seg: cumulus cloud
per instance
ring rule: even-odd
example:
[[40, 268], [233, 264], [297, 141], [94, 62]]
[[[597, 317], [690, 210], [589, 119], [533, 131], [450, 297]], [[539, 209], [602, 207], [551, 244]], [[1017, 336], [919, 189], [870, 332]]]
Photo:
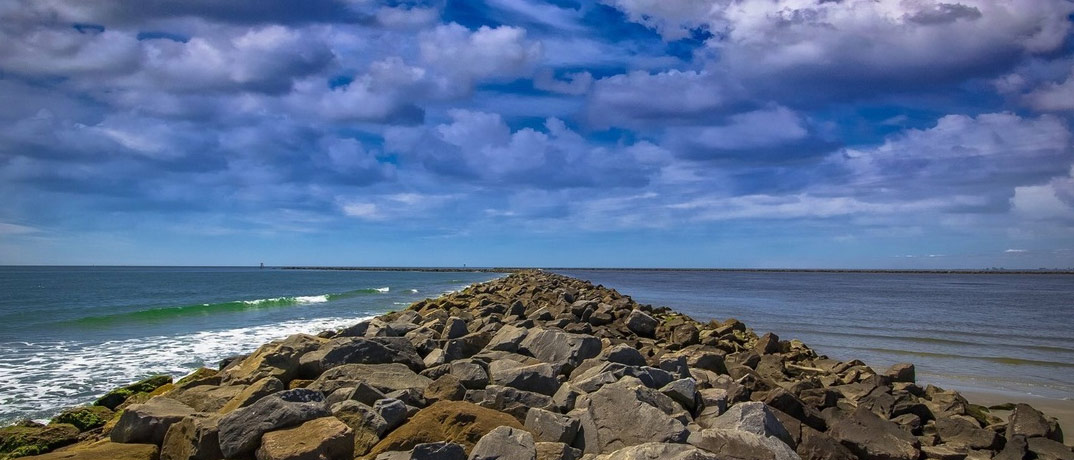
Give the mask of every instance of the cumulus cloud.
[[725, 86], [712, 75], [706, 72], [672, 70], [655, 74], [639, 71], [603, 78], [594, 82], [587, 110], [588, 119], [598, 127], [616, 126], [629, 127], [640, 127], [654, 123], [665, 124], [698, 118], [710, 118], [723, 112], [728, 105], [734, 101], [735, 92], [732, 88]]
[[1039, 111], [1049, 112], [1066, 111], [1074, 110], [1074, 72], [1072, 72], [1064, 82], [1049, 82], [1031, 92], [1025, 96], [1025, 100], [1029, 106]]
[[423, 33], [418, 38], [418, 44], [423, 62], [450, 75], [477, 80], [487, 78], [491, 79], [512, 78], [526, 75], [532, 72], [535, 64], [541, 55], [540, 43], [527, 41], [525, 29], [509, 26], [501, 26], [494, 28], [484, 26], [472, 31], [454, 22]]

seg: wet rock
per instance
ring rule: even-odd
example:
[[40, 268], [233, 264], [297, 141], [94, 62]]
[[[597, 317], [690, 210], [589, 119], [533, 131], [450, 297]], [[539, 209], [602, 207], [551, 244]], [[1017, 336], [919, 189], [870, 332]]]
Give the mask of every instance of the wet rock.
[[640, 310], [632, 310], [630, 314], [627, 316], [626, 323], [628, 329], [641, 337], [653, 337], [659, 323], [655, 318]]
[[219, 446], [219, 416], [204, 416], [196, 414], [184, 418], [170, 427], [167, 431], [162, 444], [160, 454], [160, 460], [220, 460], [224, 458]]
[[298, 426], [265, 433], [255, 455], [257, 460], [350, 460], [354, 458], [354, 435], [349, 427], [334, 417], [324, 417], [308, 421]]
[[143, 404], [137, 404], [127, 407], [110, 433], [110, 441], [124, 443], [147, 443], [161, 445], [167, 432], [171, 425], [194, 413], [194, 409], [187, 405], [173, 399], [165, 397], [156, 397]]
[[463, 401], [440, 401], [418, 412], [403, 425], [392, 432], [379, 442], [368, 455], [373, 457], [382, 452], [410, 450], [419, 444], [444, 441], [457, 443], [469, 449], [483, 436], [498, 426], [507, 426], [521, 429], [522, 425], [514, 418], [506, 414]]
[[222, 417], [219, 422], [219, 435], [221, 452], [228, 458], [249, 454], [257, 448], [263, 434], [270, 431], [293, 426], [315, 419], [331, 415], [325, 405], [323, 395], [319, 392], [306, 389], [294, 389], [280, 392], [267, 396], [247, 407], [238, 409]]
[[537, 441], [548, 442], [570, 443], [574, 440], [579, 428], [579, 422], [571, 417], [539, 408], [531, 408], [527, 414], [524, 426], [532, 433]]
[[73, 425], [81, 431], [85, 431], [102, 426], [109, 420], [113, 418], [114, 412], [106, 407], [102, 406], [83, 406], [63, 411], [51, 420], [50, 424], [57, 424], [61, 423]]
[[94, 405], [101, 406], [114, 410], [131, 396], [140, 393], [149, 393], [160, 387], [168, 384], [172, 382], [172, 377], [165, 375], [156, 375], [126, 386], [112, 390], [94, 402]]
[[862, 460], [916, 460], [920, 454], [919, 448], [920, 442], [914, 437], [891, 422], [882, 419], [867, 409], [859, 408], [831, 425], [828, 435], [840, 442]]
[[505, 426], [501, 426], [494, 429], [482, 437], [472, 449], [469, 460], [536, 460], [536, 447], [532, 435], [524, 430]]
[[79, 429], [73, 425], [61, 423], [46, 426], [33, 422], [24, 422], [0, 428], [0, 459], [7, 456], [18, 457], [45, 453], [57, 448], [77, 442], [79, 434]]

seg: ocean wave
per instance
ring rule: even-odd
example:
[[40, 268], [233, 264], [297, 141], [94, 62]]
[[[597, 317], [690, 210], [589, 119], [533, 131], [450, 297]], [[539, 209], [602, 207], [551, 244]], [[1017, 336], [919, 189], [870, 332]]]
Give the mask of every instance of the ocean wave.
[[128, 312], [84, 317], [68, 322], [79, 325], [102, 325], [132, 321], [161, 321], [183, 316], [200, 316], [223, 313], [268, 308], [287, 307], [322, 303], [369, 294], [381, 294], [389, 291], [389, 287], [382, 287], [349, 291], [341, 293], [300, 296], [286, 296], [233, 301], [158, 308]]
[[271, 324], [169, 336], [159, 336], [91, 343], [78, 341], [12, 342], [5, 344], [4, 372], [0, 373], [0, 426], [19, 418], [47, 419], [67, 407], [90, 403], [98, 396], [116, 387], [153, 374], [169, 374], [178, 378], [202, 366], [214, 368], [220, 359], [237, 354], [249, 353], [264, 343], [298, 333], [314, 334], [326, 330], [338, 330], [372, 317], [330, 317], [326, 318], [294, 320]]

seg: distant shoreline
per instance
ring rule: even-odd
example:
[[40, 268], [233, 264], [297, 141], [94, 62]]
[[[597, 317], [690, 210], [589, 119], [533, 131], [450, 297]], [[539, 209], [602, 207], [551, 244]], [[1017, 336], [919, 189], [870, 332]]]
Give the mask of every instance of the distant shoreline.
[[605, 268], [563, 267], [372, 267], [350, 266], [283, 266], [265, 268], [289, 270], [392, 271], [415, 272], [466, 272], [511, 273], [534, 268], [547, 271], [625, 271], [670, 272], [680, 271], [701, 272], [787, 273], [854, 273], [877, 274], [999, 274], [1003, 275], [1016, 274], [1039, 275], [1074, 275], [1074, 270], [998, 270], [944, 269], [832, 269], [746, 268]]

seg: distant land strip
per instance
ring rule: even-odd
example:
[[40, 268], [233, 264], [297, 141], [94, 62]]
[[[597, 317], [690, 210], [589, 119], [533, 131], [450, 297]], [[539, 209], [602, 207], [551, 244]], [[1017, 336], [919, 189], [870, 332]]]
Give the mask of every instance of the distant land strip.
[[908, 269], [806, 269], [784, 268], [605, 268], [583, 267], [389, 267], [355, 266], [285, 266], [281, 267], [265, 267], [286, 270], [333, 270], [378, 271], [437, 272], [467, 272], [512, 273], [529, 269], [537, 269], [549, 271], [641, 271], [664, 272], [684, 271], [695, 272], [796, 273], [863, 273], [886, 274], [993, 274], [1074, 275], [1074, 269]]

